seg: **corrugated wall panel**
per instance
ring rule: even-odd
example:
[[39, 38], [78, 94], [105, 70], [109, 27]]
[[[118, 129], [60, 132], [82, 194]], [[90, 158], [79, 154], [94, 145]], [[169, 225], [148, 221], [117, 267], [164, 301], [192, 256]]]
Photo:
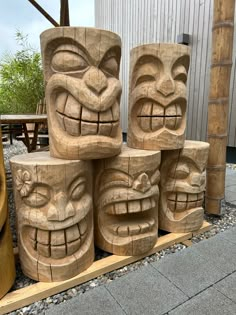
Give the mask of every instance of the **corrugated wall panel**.
[[[118, 33], [122, 38], [122, 54], [121, 79], [123, 86], [121, 109], [122, 125], [124, 131], [127, 131], [127, 121], [129, 70], [129, 52], [132, 47], [142, 44], [156, 42], [176, 42], [178, 33], [187, 33], [191, 35], [191, 43], [192, 51], [188, 85], [188, 104], [187, 127], [187, 139], [205, 140], [207, 131], [207, 115], [209, 80], [209, 74], [211, 54], [211, 35], [213, 4], [213, 0], [104, 0], [95, 0], [95, 25], [98, 27], [111, 30]], [[231, 94], [229, 110], [230, 117], [229, 122], [229, 146], [236, 146], [236, 72], [235, 61], [236, 53], [236, 31], [234, 37], [234, 43], [233, 62], [231, 86]]]

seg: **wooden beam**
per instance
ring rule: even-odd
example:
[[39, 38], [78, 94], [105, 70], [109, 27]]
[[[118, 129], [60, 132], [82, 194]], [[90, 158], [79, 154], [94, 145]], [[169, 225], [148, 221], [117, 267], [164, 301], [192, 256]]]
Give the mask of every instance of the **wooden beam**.
[[60, 18], [60, 26], [70, 26], [69, 15], [69, 7], [68, 0], [61, 0]]
[[[189, 239], [193, 236], [193, 233], [170, 233], [160, 237], [153, 249], [143, 255], [135, 256], [121, 256], [113, 255], [94, 262], [87, 270], [72, 278], [64, 281], [47, 283], [43, 282], [39, 282], [30, 286], [10, 292], [0, 300], [0, 315], [7, 313], [48, 297], [93, 279], [99, 276], [137, 261], [147, 256], [149, 256], [168, 247], [177, 243], [181, 243]], [[204, 222], [203, 227], [194, 233], [202, 233], [202, 230], [206, 231], [211, 229], [211, 224]]]
[[43, 16], [47, 19], [56, 27], [60, 26], [45, 10], [34, 0], [28, 0]]

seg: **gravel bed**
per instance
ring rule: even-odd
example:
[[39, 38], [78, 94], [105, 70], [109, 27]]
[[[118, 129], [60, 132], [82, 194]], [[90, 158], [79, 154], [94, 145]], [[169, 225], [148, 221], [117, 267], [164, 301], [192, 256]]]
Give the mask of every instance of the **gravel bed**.
[[[154, 254], [139, 261], [119, 269], [100, 276], [85, 283], [74, 287], [65, 291], [42, 300], [8, 314], [43, 314], [46, 309], [52, 304], [57, 304], [61, 303], [96, 287], [114, 280], [128, 273], [136, 270], [143, 266], [145, 266], [152, 262], [162, 259], [164, 256], [173, 254], [183, 250], [187, 247], [182, 244], [176, 244], [166, 249]], [[209, 231], [193, 237], [191, 242], [197, 243], [205, 239], [207, 239], [236, 225], [236, 206], [226, 203], [225, 208], [225, 213], [220, 217], [212, 215], [205, 215], [205, 219], [213, 225], [213, 228]], [[4, 144], [4, 152], [5, 166], [8, 173], [9, 171], [9, 158], [18, 154], [26, 153], [26, 150], [23, 144], [18, 142], [14, 142], [14, 145]], [[10, 222], [13, 235], [13, 241], [15, 247], [17, 240], [15, 225], [15, 211], [14, 200], [12, 190], [9, 190], [8, 203], [9, 201]], [[17, 270], [17, 275], [15, 283], [12, 290], [15, 290], [29, 285], [36, 282], [23, 275], [19, 262], [16, 266]], [[96, 248], [96, 260], [110, 255], [110, 254]], [[236, 165], [230, 164], [226, 166], [236, 170]]]

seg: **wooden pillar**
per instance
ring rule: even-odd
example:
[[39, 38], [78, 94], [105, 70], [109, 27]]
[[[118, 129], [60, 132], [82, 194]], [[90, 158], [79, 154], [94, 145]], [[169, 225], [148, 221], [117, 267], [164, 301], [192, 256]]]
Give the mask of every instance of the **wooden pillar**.
[[233, 34], [234, 28], [234, 12], [235, 0], [214, 0], [214, 10], [212, 36], [212, 58], [211, 65], [210, 86], [208, 112], [208, 141], [210, 144], [210, 148], [207, 172], [206, 208], [206, 212], [213, 214], [221, 214], [221, 207], [225, 192], [225, 179], [226, 157], [227, 136], [228, 122], [228, 109], [229, 97], [230, 79], [232, 63]]
[[15, 264], [12, 245], [12, 240], [9, 223], [7, 209], [7, 196], [6, 183], [4, 163], [3, 158], [2, 145], [2, 141], [1, 128], [0, 131], [0, 298], [6, 294], [9, 289], [10, 289], [14, 282], [15, 276]]

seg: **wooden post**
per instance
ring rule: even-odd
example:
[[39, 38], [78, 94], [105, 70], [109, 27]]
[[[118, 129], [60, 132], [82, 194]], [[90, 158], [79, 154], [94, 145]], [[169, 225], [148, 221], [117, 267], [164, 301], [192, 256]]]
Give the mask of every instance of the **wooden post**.
[[230, 80], [232, 61], [233, 33], [234, 27], [234, 12], [235, 0], [214, 0], [214, 10], [212, 36], [212, 56], [210, 82], [208, 113], [208, 141], [210, 144], [210, 148], [207, 172], [206, 208], [206, 212], [213, 214], [221, 214], [221, 204], [224, 199], [225, 187], [226, 150], [227, 143], [228, 115], [228, 107]]
[[61, 0], [60, 18], [60, 26], [68, 26], [70, 25], [69, 16], [69, 7], [68, 0]]
[[0, 298], [6, 294], [13, 284], [15, 277], [15, 265], [12, 244], [12, 240], [9, 223], [7, 211], [7, 194], [6, 187], [5, 172], [3, 160], [2, 147], [2, 141], [1, 128], [0, 131]]

